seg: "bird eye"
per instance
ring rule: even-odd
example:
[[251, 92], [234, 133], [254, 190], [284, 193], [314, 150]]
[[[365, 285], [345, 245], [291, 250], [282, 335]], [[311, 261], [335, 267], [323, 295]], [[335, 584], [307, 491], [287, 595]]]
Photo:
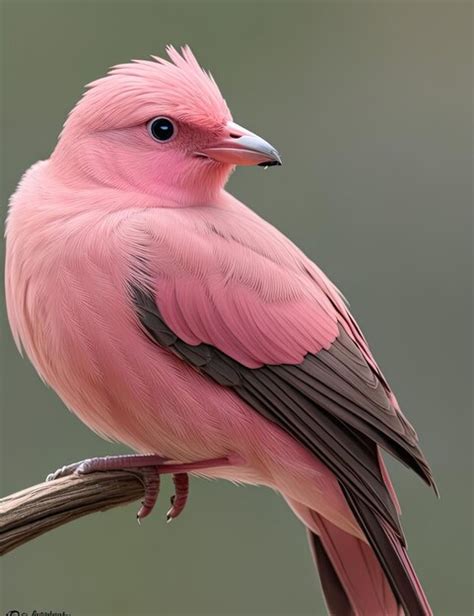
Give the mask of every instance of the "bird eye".
[[147, 123], [147, 128], [150, 135], [157, 141], [162, 142], [169, 141], [176, 133], [176, 128], [172, 121], [165, 117], [158, 117], [151, 120]]

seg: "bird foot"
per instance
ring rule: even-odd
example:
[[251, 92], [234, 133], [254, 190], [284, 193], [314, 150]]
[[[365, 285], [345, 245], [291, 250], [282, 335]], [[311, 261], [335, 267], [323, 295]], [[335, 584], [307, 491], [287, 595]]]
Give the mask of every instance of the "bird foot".
[[189, 491], [189, 483], [188, 472], [196, 471], [242, 463], [241, 457], [234, 455], [189, 463], [177, 463], [169, 462], [169, 459], [153, 454], [131, 454], [90, 458], [82, 461], [63, 466], [47, 476], [46, 481], [52, 481], [73, 474], [85, 474], [117, 470], [132, 472], [138, 476], [144, 485], [145, 492], [141, 507], [137, 514], [138, 523], [151, 513], [158, 498], [161, 474], [171, 474], [175, 488], [175, 495], [171, 497], [171, 507], [167, 513], [167, 523], [179, 516], [185, 508]]
[[184, 509], [186, 505], [189, 492], [189, 478], [187, 473], [174, 473], [172, 477], [175, 489], [175, 494], [170, 498], [171, 506], [166, 515], [167, 521], [168, 523], [180, 515]]
[[127, 470], [153, 466], [160, 466], [169, 459], [153, 454], [147, 454], [143, 455], [139, 454], [128, 454], [126, 455], [119, 455], [89, 458], [84, 460], [61, 467], [47, 476], [46, 481], [54, 480], [74, 473], [79, 474], [86, 474], [94, 472], [117, 470]]

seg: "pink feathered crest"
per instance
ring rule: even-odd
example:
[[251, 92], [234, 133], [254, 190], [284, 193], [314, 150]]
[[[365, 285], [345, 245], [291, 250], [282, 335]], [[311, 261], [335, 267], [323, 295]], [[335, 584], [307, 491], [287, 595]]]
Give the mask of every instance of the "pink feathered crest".
[[200, 66], [189, 46], [184, 46], [180, 52], [170, 44], [166, 49], [169, 61], [152, 55], [153, 60], [136, 60], [112, 67], [107, 75], [88, 84], [87, 91], [71, 113], [64, 128], [84, 126], [94, 129], [120, 128], [144, 122], [157, 115], [168, 115], [178, 120], [210, 130], [221, 128], [223, 124], [232, 119], [229, 109], [213, 77]]

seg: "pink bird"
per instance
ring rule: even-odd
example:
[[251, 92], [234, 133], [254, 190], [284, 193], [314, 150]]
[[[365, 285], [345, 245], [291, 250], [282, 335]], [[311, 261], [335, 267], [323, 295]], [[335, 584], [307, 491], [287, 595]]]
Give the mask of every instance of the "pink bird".
[[201, 68], [189, 48], [168, 48], [169, 61], [158, 58], [119, 65], [91, 85], [69, 116], [51, 157], [30, 167], [11, 200], [7, 226], [6, 290], [9, 320], [18, 347], [24, 349], [40, 375], [82, 421], [99, 434], [130, 446], [138, 455], [96, 458], [62, 468], [52, 476], [117, 468], [146, 467], [146, 496], [138, 517], [148, 515], [157, 499], [160, 473], [174, 473], [176, 496], [168, 517], [177, 517], [187, 499], [187, 472], [270, 487], [280, 492], [308, 531], [329, 612], [338, 615], [394, 615], [426, 616], [432, 612], [407, 554], [399, 517], [399, 506], [381, 455], [382, 448], [413, 469], [428, 485], [435, 486], [415, 432], [402, 413], [361, 332], [333, 283], [287, 238], [223, 189], [235, 165], [281, 165], [279, 153], [266, 141], [235, 123], [214, 79]]

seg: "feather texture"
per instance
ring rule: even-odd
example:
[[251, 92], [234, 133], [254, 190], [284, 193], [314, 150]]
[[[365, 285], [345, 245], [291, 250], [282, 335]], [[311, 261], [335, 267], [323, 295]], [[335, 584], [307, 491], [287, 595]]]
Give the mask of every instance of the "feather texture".
[[[117, 66], [93, 84], [71, 113], [51, 159], [35, 164], [25, 175], [11, 200], [7, 228], [6, 285], [8, 315], [15, 340], [30, 358], [40, 375], [87, 425], [105, 437], [121, 441], [141, 453], [153, 453], [184, 463], [236, 454], [241, 464], [206, 470], [205, 475], [264, 485], [279, 490], [311, 533], [330, 609], [357, 615], [426, 616], [432, 613], [406, 554], [396, 498], [379, 450], [383, 447], [433, 485], [430, 470], [420, 450], [415, 432], [403, 415], [362, 334], [334, 285], [291, 241], [222, 189], [236, 161], [256, 161], [249, 153], [273, 152], [271, 145], [249, 132], [236, 160], [230, 112], [213, 79], [202, 70], [189, 49], [168, 49], [169, 60], [139, 61]], [[148, 120], [161, 115], [171, 116], [174, 139], [158, 144], [147, 131]], [[211, 158], [218, 149], [222, 160]]]

